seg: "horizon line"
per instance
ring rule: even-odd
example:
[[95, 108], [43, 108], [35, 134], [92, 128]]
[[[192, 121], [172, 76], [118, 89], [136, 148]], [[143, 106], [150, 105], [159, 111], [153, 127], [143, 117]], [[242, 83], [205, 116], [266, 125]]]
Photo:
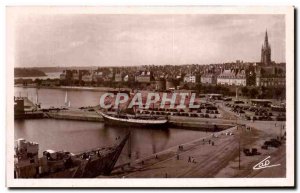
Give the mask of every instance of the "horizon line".
[[[14, 68], [66, 68], [75, 67], [73, 68], [80, 67], [80, 68], [84, 67], [88, 68], [93, 67], [133, 67], [150, 66], [180, 66], [197, 65], [203, 66], [208, 65], [215, 65], [224, 64], [228, 64], [232, 63], [232, 64], [236, 63], [236, 61], [233, 61], [229, 62], [218, 63], [202, 64], [197, 64], [193, 63], [189, 64], [153, 64], [135, 65], [118, 65], [120, 66], [115, 65], [97, 66], [93, 65], [89, 66], [39, 66], [34, 66], [26, 67], [14, 66]], [[260, 62], [246, 62], [242, 60], [239, 60], [243, 62], [239, 64], [256, 63], [262, 63]], [[279, 62], [271, 61], [275, 63], [276, 64], [280, 64], [285, 63], [287, 62]]]

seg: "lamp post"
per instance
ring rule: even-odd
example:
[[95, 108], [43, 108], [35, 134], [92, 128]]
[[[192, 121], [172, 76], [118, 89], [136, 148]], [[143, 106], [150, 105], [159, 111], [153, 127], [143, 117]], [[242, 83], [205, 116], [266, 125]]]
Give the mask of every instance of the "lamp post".
[[239, 171], [240, 169], [240, 164], [241, 160], [240, 151], [240, 139], [239, 142]]
[[238, 140], [238, 168], [240, 171], [241, 167], [241, 140], [243, 133], [243, 126], [244, 128], [243, 124], [240, 128], [238, 124], [237, 123], [237, 129], [239, 133]]
[[[240, 169], [241, 155], [240, 153], [241, 151], [240, 147], [241, 149], [241, 133], [239, 130], [240, 135], [239, 136], [238, 146], [239, 145], [238, 149], [239, 153], [239, 160], [238, 158], [239, 164], [239, 171]], [[238, 129], [238, 124], [237, 127]]]

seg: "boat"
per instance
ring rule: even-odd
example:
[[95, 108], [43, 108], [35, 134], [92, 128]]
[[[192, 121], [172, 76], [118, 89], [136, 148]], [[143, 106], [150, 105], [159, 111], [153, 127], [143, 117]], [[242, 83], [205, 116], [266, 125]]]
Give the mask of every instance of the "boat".
[[86, 161], [82, 163], [86, 164], [85, 165], [84, 169], [79, 172], [73, 177], [78, 178], [92, 178], [96, 177], [100, 175], [110, 175], [111, 171], [113, 170], [116, 163], [126, 143], [130, 136], [130, 133], [123, 138], [119, 144], [109, 147], [104, 147], [100, 148], [87, 152], [75, 155], [75, 157], [76, 157]]
[[68, 95], [66, 90], [65, 99], [65, 107], [70, 107], [71, 105], [70, 100], [68, 100]]
[[95, 111], [103, 117], [104, 121], [105, 124], [109, 125], [120, 126], [124, 127], [125, 126], [143, 127], [147, 127], [160, 128], [165, 127], [168, 125], [168, 121], [167, 118], [163, 117], [144, 116], [140, 116], [125, 114], [111, 114], [105, 113], [101, 111]]
[[130, 135], [131, 134], [127, 134], [118, 144], [108, 147], [103, 147], [79, 153], [75, 154], [65, 151], [61, 151], [47, 150], [43, 152], [43, 156], [40, 158], [38, 158], [38, 151], [39, 143], [29, 142], [24, 139], [18, 139], [17, 144], [15, 148], [15, 168], [14, 172], [15, 178], [92, 178], [96, 177], [100, 175], [109, 175], [113, 169]]

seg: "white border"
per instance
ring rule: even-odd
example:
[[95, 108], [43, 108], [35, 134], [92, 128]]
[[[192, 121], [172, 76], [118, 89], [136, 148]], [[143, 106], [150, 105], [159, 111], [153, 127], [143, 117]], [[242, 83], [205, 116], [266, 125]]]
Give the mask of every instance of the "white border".
[[[240, 7], [205, 7], [200, 7], [62, 7], [53, 7], [47, 8], [41, 11], [38, 7], [27, 7], [26, 11], [17, 7], [13, 7], [14, 11], [23, 12], [30, 11], [30, 13], [43, 14], [49, 14], [58, 13], [62, 14], [79, 13], [97, 13], [106, 14], [110, 13], [135, 14], [191, 14], [286, 14], [286, 52], [287, 74], [287, 112], [288, 112], [286, 128], [290, 130], [287, 133], [287, 177], [285, 178], [232, 178], [222, 178], [178, 179], [61, 179], [57, 180], [53, 179], [13, 179], [13, 151], [7, 151], [6, 161], [7, 167], [7, 172], [6, 185], [10, 187], [53, 187], [54, 183], [56, 187], [219, 187], [270, 186], [294, 186], [294, 96], [294, 18], [293, 7], [261, 7], [256, 6], [248, 7], [244, 6]], [[6, 91], [6, 102], [7, 108], [13, 106], [13, 77], [14, 56], [13, 51], [13, 30], [12, 26], [14, 18], [8, 10], [7, 15], [9, 20], [9, 24], [6, 31], [7, 35], [7, 59], [6, 72], [7, 76]], [[6, 112], [7, 128], [7, 146], [7, 150], [13, 150], [14, 135], [13, 128], [14, 123], [13, 119], [13, 115], [10, 108]]]

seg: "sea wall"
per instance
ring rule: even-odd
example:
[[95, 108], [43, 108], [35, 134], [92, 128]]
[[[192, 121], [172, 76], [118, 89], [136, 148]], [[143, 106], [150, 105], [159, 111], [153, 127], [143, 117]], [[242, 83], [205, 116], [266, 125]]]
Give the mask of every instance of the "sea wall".
[[61, 111], [57, 112], [48, 112], [44, 114], [49, 118], [57, 119], [70, 120], [86, 121], [103, 122], [103, 118], [101, 116], [94, 112], [82, 111]]
[[[173, 116], [169, 116], [168, 119], [169, 119], [170, 127], [175, 127], [193, 130], [210, 131], [218, 131], [230, 128], [234, 125], [234, 121], [230, 120], [206, 118], [192, 117]], [[90, 121], [103, 122], [103, 118], [95, 112], [91, 112], [84, 110], [65, 110], [67, 111], [49, 112], [45, 113], [45, 117], [56, 119], [71, 120], [86, 121]]]
[[175, 116], [170, 116], [169, 118], [169, 122], [171, 126], [176, 127], [191, 129], [196, 130], [211, 130], [218, 131], [222, 130], [227, 129], [234, 126], [235, 125], [234, 121], [230, 120], [206, 118], [189, 117]]

